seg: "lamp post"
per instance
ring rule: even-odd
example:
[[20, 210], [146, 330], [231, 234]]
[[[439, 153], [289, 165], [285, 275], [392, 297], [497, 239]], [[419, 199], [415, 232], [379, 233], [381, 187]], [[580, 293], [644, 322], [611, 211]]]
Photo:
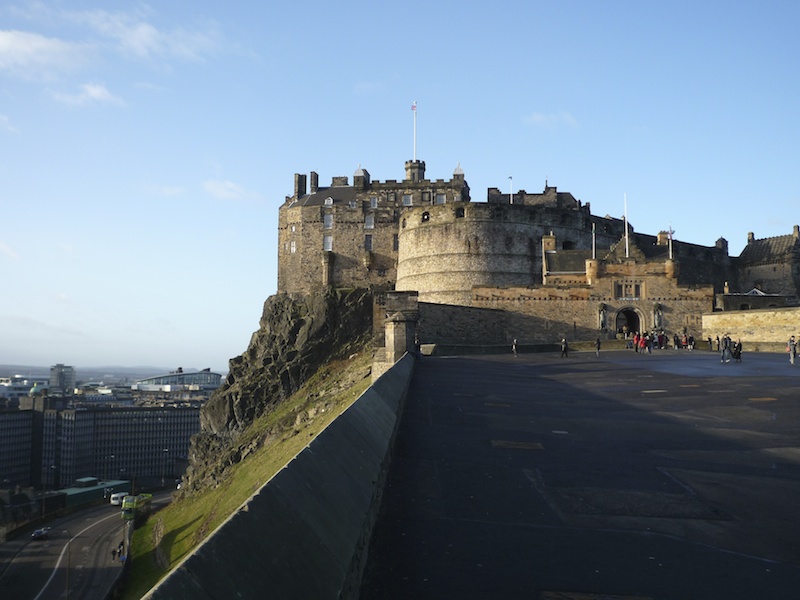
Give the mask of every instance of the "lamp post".
[[113, 461], [115, 457], [114, 453], [107, 456], [106, 456], [104, 477], [106, 481], [109, 479], [109, 468], [112, 463], [113, 465]]
[[166, 462], [169, 451], [169, 448], [163, 448], [162, 459], [162, 469], [161, 484], [162, 490], [165, 486], [165, 478]]
[[71, 544], [72, 538], [70, 530], [66, 527], [63, 531], [67, 534], [67, 554], [66, 577], [66, 599], [69, 600], [70, 592], [70, 577], [71, 555]]

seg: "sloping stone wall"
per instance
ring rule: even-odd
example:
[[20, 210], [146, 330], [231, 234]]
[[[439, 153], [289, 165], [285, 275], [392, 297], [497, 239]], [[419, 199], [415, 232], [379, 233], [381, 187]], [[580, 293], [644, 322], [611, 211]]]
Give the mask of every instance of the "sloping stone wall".
[[371, 531], [377, 517], [398, 423], [413, 370], [414, 357], [408, 354], [369, 388], [350, 408], [334, 421], [288, 464], [268, 482], [169, 575], [144, 597], [153, 600], [184, 598], [207, 600], [224, 598], [253, 599], [269, 598], [330, 600], [357, 597]]

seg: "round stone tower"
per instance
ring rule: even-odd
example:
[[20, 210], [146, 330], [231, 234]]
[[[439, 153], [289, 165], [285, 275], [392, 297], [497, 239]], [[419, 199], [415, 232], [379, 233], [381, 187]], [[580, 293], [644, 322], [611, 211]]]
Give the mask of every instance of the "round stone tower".
[[470, 305], [472, 286], [529, 286], [535, 283], [541, 272], [537, 259], [538, 239], [528, 211], [525, 206], [465, 203], [457, 202], [445, 205], [418, 207], [403, 213], [400, 220], [396, 290], [401, 291], [419, 291], [419, 301], [451, 304]]

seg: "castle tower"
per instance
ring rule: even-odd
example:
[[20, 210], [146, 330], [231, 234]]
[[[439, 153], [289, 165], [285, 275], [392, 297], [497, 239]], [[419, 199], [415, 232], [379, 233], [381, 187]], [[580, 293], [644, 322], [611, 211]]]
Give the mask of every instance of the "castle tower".
[[405, 162], [405, 166], [406, 176], [404, 180], [414, 182], [423, 181], [425, 178], [425, 162], [418, 160], [410, 160]]

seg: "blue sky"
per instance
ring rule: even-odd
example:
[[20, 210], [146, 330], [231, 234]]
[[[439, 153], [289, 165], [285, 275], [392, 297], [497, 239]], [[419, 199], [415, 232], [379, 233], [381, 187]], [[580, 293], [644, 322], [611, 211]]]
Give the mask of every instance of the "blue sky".
[[319, 172], [321, 185], [364, 166], [375, 180], [403, 179], [403, 163], [413, 157], [412, 101], [417, 101], [417, 157], [426, 161], [428, 177], [449, 179], [460, 162], [476, 201], [485, 201], [487, 187], [496, 187], [540, 193], [546, 182], [591, 204], [593, 214], [622, 216], [627, 195], [628, 217], [637, 231], [654, 234], [672, 225], [678, 239], [707, 246], [724, 236], [738, 256], [751, 230], [759, 238], [789, 234], [800, 219], [800, 151], [800, 43], [796, 34], [800, 5], [794, 2], [539, 2], [326, 2], [180, 1], [156, 3], [11, 0], [0, 13], [0, 363], [50, 365], [59, 362], [81, 367], [115, 365], [226, 369], [228, 359], [243, 352], [258, 324], [264, 300], [276, 291], [277, 208], [293, 188], [293, 173]]

